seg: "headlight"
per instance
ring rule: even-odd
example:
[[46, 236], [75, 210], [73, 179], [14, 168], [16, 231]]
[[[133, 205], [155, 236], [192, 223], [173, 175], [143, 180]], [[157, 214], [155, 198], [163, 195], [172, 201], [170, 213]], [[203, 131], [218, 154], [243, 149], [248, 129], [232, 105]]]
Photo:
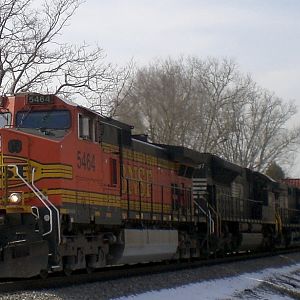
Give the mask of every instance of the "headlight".
[[11, 193], [9, 197], [9, 202], [12, 204], [17, 204], [21, 202], [22, 198], [22, 197], [21, 193], [19, 193], [13, 192], [15, 193]]

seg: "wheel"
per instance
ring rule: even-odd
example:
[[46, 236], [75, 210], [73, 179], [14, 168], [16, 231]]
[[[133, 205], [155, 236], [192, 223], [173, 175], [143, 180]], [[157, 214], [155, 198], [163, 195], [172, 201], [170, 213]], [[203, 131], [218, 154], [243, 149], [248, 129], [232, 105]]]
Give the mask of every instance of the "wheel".
[[90, 274], [94, 272], [95, 268], [87, 266], [86, 269], [87, 274]]
[[67, 267], [65, 268], [64, 269], [64, 274], [67, 276], [71, 276], [73, 271], [69, 268]]
[[39, 278], [46, 279], [48, 276], [48, 270], [41, 270], [39, 276], [41, 277]]

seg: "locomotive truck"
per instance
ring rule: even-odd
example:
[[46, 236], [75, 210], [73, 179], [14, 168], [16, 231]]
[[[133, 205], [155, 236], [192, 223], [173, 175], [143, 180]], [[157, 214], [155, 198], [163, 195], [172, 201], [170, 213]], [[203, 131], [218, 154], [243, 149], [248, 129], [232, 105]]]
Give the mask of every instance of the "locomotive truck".
[[0, 277], [19, 277], [46, 276], [48, 272], [63, 271], [67, 274], [79, 269], [85, 269], [89, 272], [97, 268], [118, 264], [127, 264], [177, 259], [199, 258], [213, 254], [284, 247], [297, 244], [300, 238], [299, 189], [279, 183], [260, 173], [235, 165], [209, 153], [200, 153], [184, 147], [150, 143], [145, 135], [132, 135], [132, 126], [113, 119], [104, 117], [88, 108], [63, 100], [54, 95], [30, 93], [0, 97], [0, 157], [1, 165], [0, 198]]

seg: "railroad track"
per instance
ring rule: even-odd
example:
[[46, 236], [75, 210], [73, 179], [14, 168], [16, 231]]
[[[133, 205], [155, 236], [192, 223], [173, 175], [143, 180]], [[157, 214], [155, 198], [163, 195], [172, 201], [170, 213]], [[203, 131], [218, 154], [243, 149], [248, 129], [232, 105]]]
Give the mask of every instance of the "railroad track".
[[300, 248], [295, 248], [289, 249], [278, 250], [275, 252], [251, 253], [238, 253], [228, 256], [220, 258], [213, 258], [198, 260], [175, 262], [177, 261], [154, 263], [147, 263], [128, 266], [128, 265], [103, 268], [92, 273], [88, 274], [82, 272], [73, 274], [70, 276], [66, 276], [62, 274], [50, 274], [48, 278], [46, 279], [35, 278], [29, 279], [5, 280], [0, 282], [0, 293], [6, 293], [19, 291], [49, 289], [58, 288], [81, 284], [113, 280], [137, 276], [141, 276], [159, 273], [177, 271], [182, 270], [223, 264], [224, 265], [234, 262], [245, 260], [251, 260], [261, 258], [298, 252], [300, 252]]

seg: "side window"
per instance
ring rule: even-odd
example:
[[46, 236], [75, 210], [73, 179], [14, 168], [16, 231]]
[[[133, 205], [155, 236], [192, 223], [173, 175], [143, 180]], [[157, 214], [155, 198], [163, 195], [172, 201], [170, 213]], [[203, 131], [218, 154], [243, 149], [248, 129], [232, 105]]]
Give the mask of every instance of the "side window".
[[4, 128], [5, 126], [9, 126], [11, 123], [11, 113], [7, 112], [3, 112], [5, 113], [0, 113], [0, 128]]
[[93, 119], [89, 117], [85, 116], [81, 115], [83, 114], [78, 114], [78, 130], [79, 138], [87, 140], [93, 140], [95, 133], [94, 135], [95, 128], [94, 130], [95, 124], [93, 123], [95, 123]]
[[88, 135], [88, 129], [86, 120], [88, 120], [82, 116], [84, 115], [79, 114], [78, 117], [78, 130], [79, 138], [85, 139]]
[[118, 182], [117, 177], [117, 160], [115, 159], [111, 159], [110, 161], [111, 177], [111, 185], [116, 186]]

